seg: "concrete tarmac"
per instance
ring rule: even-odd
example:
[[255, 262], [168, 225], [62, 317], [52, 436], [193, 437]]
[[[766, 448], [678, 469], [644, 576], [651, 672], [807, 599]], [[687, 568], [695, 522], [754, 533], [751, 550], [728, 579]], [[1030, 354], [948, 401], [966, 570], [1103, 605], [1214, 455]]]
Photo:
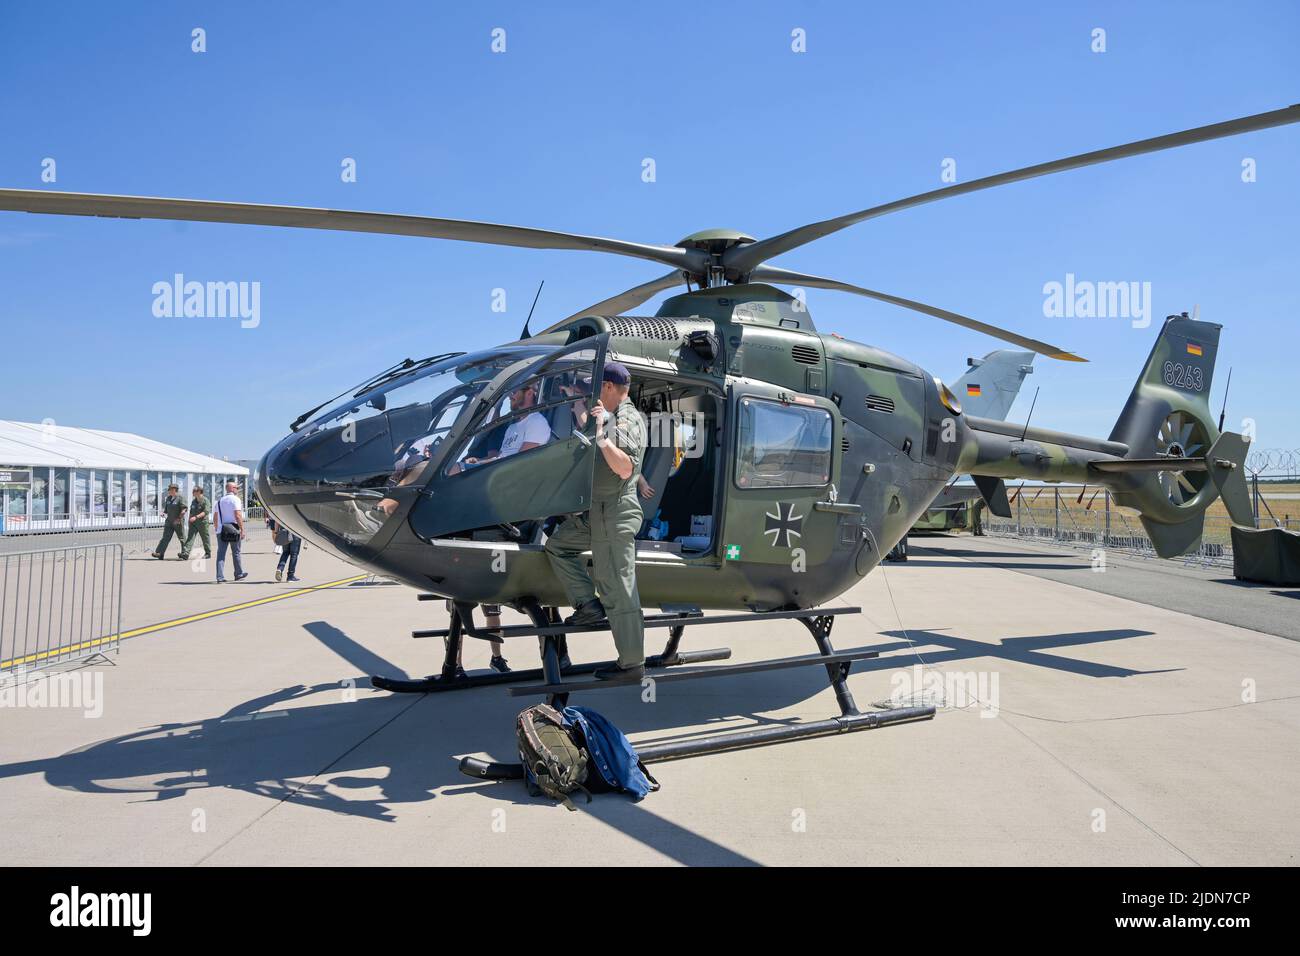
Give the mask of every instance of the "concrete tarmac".
[[[1300, 849], [1300, 644], [1292, 639], [1294, 597], [1280, 594], [1260, 612], [1254, 590], [1220, 584], [1242, 610], [1212, 613], [1217, 603], [1160, 598], [1144, 574], [1172, 575], [1163, 589], [1204, 590], [1200, 572], [1132, 570], [1118, 560], [1104, 574], [1023, 566], [1075, 562], [1078, 556], [1016, 558], [1044, 550], [993, 538], [916, 539], [911, 562], [877, 571], [836, 602], [863, 606], [865, 614], [838, 620], [836, 649], [880, 648], [881, 658], [856, 664], [849, 682], [860, 707], [898, 695], [945, 694], [934, 721], [655, 765], [663, 789], [640, 803], [607, 794], [571, 813], [513, 783], [474, 782], [456, 770], [461, 754], [513, 758], [512, 716], [528, 701], [497, 687], [438, 695], [391, 695], [368, 686], [370, 673], [421, 675], [438, 670], [442, 642], [410, 639], [410, 630], [446, 624], [441, 602], [421, 602], [404, 586], [371, 582], [313, 548], [303, 551], [299, 585], [274, 582], [269, 540], [259, 529], [248, 547], [248, 581], [215, 585], [211, 568], [141, 557], [127, 560], [124, 632], [185, 620], [126, 639], [115, 658], [71, 672], [102, 686], [102, 715], [68, 707], [0, 706], [0, 797], [8, 864], [278, 865], [283, 864], [795, 864], [1293, 864]], [[580, 695], [641, 743], [774, 722], [818, 719], [838, 712], [820, 667], [658, 685], [653, 703], [629, 687]], [[736, 662], [810, 653], [812, 641], [795, 621], [687, 629], [684, 647], [731, 646]], [[570, 639], [575, 660], [608, 659], [612, 642], [603, 634]], [[536, 640], [520, 637], [506, 646], [513, 667], [535, 667]], [[470, 640], [465, 666], [486, 668], [489, 647]]]

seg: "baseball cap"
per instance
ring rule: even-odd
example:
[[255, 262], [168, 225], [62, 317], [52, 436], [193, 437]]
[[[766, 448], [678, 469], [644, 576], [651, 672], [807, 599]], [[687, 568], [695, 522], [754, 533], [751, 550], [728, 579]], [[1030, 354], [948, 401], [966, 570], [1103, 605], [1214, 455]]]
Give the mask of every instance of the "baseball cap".
[[603, 381], [610, 382], [616, 385], [623, 386], [629, 385], [631, 380], [631, 375], [626, 366], [618, 362], [611, 361], [605, 363], [603, 375]]

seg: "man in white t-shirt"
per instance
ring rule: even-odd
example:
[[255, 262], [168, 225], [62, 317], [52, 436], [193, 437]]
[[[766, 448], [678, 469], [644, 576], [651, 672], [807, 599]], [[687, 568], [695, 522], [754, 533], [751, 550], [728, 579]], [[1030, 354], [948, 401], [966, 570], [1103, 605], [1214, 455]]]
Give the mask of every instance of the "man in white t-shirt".
[[504, 458], [528, 449], [538, 447], [548, 442], [550, 435], [550, 425], [543, 414], [534, 412], [509, 424], [497, 457]]
[[[464, 460], [464, 464], [472, 466], [513, 455], [548, 443], [551, 437], [550, 425], [543, 414], [535, 412], [516, 419], [507, 426], [500, 448], [494, 453], [481, 458], [469, 457]], [[536, 382], [529, 382], [510, 393], [511, 414], [517, 413], [536, 404]], [[459, 463], [448, 472], [453, 474], [461, 470]]]
[[247, 577], [248, 573], [243, 570], [241, 558], [242, 543], [245, 537], [242, 503], [238, 495], [238, 484], [234, 481], [226, 483], [226, 494], [217, 502], [215, 510], [217, 539], [216, 579], [217, 583], [224, 583], [224, 562], [227, 549], [231, 549], [235, 574], [233, 580], [238, 581]]

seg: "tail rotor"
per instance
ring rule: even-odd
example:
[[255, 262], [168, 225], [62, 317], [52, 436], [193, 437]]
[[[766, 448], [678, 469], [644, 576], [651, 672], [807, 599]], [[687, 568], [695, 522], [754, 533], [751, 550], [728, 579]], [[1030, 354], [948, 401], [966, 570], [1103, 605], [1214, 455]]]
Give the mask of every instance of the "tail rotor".
[[[1212, 442], [1204, 424], [1188, 411], [1176, 411], [1169, 414], [1161, 425], [1155, 439], [1155, 456], [1176, 459], [1203, 457]], [[1191, 507], [1208, 483], [1208, 474], [1204, 471], [1172, 470], [1157, 472], [1157, 478], [1170, 504], [1177, 508]]]

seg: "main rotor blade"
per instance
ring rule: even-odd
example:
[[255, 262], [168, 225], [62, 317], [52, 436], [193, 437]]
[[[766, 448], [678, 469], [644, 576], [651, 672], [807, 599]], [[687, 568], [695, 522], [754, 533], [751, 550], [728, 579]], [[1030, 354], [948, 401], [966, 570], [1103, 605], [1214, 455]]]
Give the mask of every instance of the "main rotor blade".
[[425, 237], [530, 248], [599, 251], [652, 260], [702, 274], [708, 264], [708, 255], [702, 251], [500, 224], [385, 213], [334, 210], [318, 208], [193, 200], [58, 192], [40, 190], [0, 189], [0, 210], [117, 218], [179, 220], [277, 226]]
[[1286, 108], [1068, 157], [937, 189], [853, 213], [796, 228], [779, 235], [729, 249], [724, 256], [724, 263], [729, 275], [734, 272], [744, 275], [761, 263], [775, 256], [852, 225], [893, 212], [976, 191], [1105, 162], [1293, 123], [1300, 122], [1300, 103]]
[[683, 272], [673, 271], [661, 277], [628, 290], [606, 299], [561, 320], [539, 334], [544, 334], [575, 319], [588, 315], [618, 315], [645, 302], [660, 292], [684, 282]]
[[1003, 340], [1052, 358], [1066, 361], [1083, 362], [1087, 360], [1062, 348], [943, 309], [912, 300], [831, 279], [808, 275], [767, 266], [759, 266], [751, 273], [751, 281], [815, 287], [848, 292], [885, 302], [926, 314]]

